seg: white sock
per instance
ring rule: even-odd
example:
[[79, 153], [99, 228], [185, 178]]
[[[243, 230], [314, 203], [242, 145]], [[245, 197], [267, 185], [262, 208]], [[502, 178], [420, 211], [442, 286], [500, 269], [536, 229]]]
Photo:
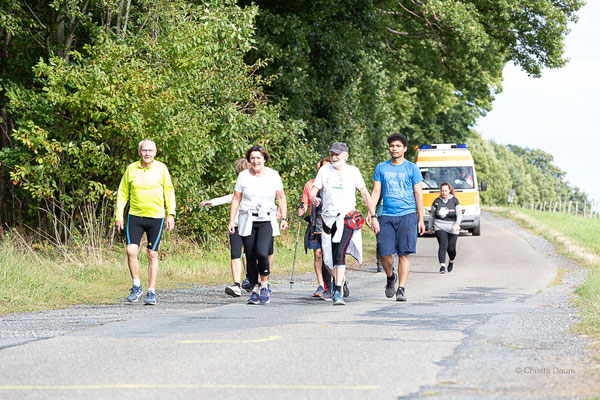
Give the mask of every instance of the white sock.
[[260, 284], [260, 288], [267, 288], [268, 286], [268, 282], [262, 282], [261, 280]]
[[136, 286], [141, 286], [141, 282], [140, 279], [133, 279], [133, 285]]
[[155, 292], [155, 288], [148, 288], [148, 292], [156, 293]]

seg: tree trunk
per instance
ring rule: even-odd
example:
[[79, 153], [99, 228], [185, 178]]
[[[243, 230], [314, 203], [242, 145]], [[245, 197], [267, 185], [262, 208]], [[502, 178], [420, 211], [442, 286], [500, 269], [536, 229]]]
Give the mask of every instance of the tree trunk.
[[[2, 228], [7, 221], [8, 216], [7, 214], [9, 198], [8, 197], [10, 180], [6, 166], [0, 166], [0, 236], [2, 233]], [[0, 126], [0, 150], [9, 147], [10, 143], [9, 116], [7, 108], [8, 99], [6, 97], [3, 90], [0, 99], [0, 114], [2, 120]], [[7, 70], [8, 50], [12, 41], [12, 37], [9, 33], [5, 32], [3, 36], [3, 45], [2, 52], [0, 55], [0, 76], [6, 76]]]
[[126, 10], [125, 14], [124, 23], [122, 34], [122, 38], [124, 39], [126, 34], [129, 16], [130, 8], [131, 4], [131, 0], [127, 0]]

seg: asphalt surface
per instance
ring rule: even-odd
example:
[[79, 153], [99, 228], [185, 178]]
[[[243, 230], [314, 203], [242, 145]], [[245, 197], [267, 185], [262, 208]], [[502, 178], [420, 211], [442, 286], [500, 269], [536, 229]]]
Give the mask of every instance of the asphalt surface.
[[[419, 239], [417, 255], [412, 256], [406, 304], [384, 297], [385, 274], [374, 272], [374, 264], [348, 272], [351, 293], [346, 306], [333, 307], [331, 303], [310, 297], [315, 288], [312, 275], [301, 276], [291, 291], [288, 282], [273, 280], [273, 298], [269, 305], [246, 306], [245, 298], [233, 299], [223, 294], [223, 288], [193, 286], [159, 294], [156, 307], [123, 303], [108, 306], [78, 307], [57, 311], [15, 314], [0, 318], [0, 399], [109, 398], [226, 398], [254, 396], [282, 399], [315, 399], [330, 395], [347, 399], [452, 398], [462, 399], [587, 398], [600, 394], [598, 362], [592, 362], [588, 339], [569, 332], [578, 317], [568, 298], [584, 277], [583, 271], [555, 254], [550, 244], [517, 228], [513, 222], [485, 214], [480, 238], [461, 233], [455, 270], [442, 276], [438, 272], [436, 239], [429, 237]], [[558, 267], [567, 271], [562, 285], [553, 284]]]

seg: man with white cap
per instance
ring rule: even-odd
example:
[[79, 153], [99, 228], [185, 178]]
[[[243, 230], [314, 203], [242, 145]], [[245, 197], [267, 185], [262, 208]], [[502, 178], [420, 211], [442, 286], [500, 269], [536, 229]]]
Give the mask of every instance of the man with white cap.
[[[356, 203], [355, 190], [358, 189], [368, 209], [370, 215], [375, 215], [375, 206], [372, 202], [363, 178], [358, 168], [354, 166], [346, 164], [349, 155], [347, 144], [340, 142], [336, 142], [329, 148], [331, 164], [323, 166], [318, 173], [310, 193], [310, 199], [313, 205], [318, 206], [322, 201], [322, 216], [324, 225], [322, 236], [323, 263], [331, 270], [335, 281], [333, 295], [333, 305], [345, 305], [342, 290], [345, 280], [345, 257], [347, 252], [355, 258], [362, 264], [362, 242], [360, 232], [360, 225], [356, 228], [352, 222], [348, 222], [348, 216], [351, 212], [356, 210]], [[376, 234], [379, 230], [378, 221], [374, 217], [372, 228]], [[316, 197], [321, 189], [321, 198]]]

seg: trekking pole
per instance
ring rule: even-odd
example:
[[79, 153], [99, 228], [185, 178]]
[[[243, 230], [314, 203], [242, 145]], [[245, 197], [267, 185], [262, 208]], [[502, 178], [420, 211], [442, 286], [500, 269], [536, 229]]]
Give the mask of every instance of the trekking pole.
[[[293, 265], [290, 283], [290, 290], [292, 290], [292, 287], [294, 283], [294, 274], [296, 258], [297, 254], [297, 250], [299, 239], [300, 230], [301, 226], [302, 216], [298, 216], [298, 225], [296, 241], [295, 248], [294, 256]], [[302, 202], [300, 200], [300, 207], [302, 206]]]

